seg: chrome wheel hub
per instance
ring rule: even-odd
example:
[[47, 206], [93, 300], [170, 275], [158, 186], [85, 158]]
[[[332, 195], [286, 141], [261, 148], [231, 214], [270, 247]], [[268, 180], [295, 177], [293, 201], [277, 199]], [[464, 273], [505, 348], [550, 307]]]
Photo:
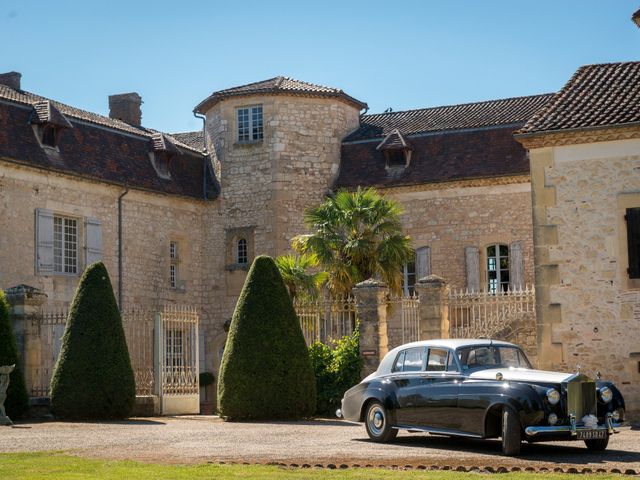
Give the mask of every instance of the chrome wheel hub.
[[385, 418], [383, 410], [377, 406], [369, 410], [368, 421], [369, 428], [374, 435], [380, 435], [385, 427]]

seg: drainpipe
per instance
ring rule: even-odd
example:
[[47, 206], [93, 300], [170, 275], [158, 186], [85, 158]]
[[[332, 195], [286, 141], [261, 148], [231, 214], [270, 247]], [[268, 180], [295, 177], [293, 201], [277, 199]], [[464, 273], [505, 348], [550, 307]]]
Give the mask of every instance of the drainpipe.
[[122, 313], [123, 309], [123, 260], [122, 237], [123, 239], [122, 230], [122, 202], [123, 198], [129, 191], [128, 187], [124, 183], [123, 185], [124, 191], [119, 195], [118, 200], [118, 295], [119, 309]]
[[202, 152], [204, 156], [203, 161], [203, 199], [207, 200], [207, 158], [208, 155], [206, 143], [206, 116], [202, 115], [195, 111], [193, 111], [194, 117], [202, 120], [203, 142], [203, 148]]

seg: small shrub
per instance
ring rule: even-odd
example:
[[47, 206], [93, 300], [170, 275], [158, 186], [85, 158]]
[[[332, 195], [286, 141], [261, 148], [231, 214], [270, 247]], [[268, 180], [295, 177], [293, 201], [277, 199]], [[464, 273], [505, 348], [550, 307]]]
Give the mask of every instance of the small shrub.
[[28, 409], [28, 394], [26, 389], [25, 382], [18, 360], [18, 352], [11, 321], [9, 317], [9, 305], [6, 299], [4, 292], [0, 289], [0, 366], [12, 365], [16, 365], [10, 376], [5, 403], [5, 409], [8, 416], [13, 419], [18, 418], [25, 414]]
[[255, 260], [248, 274], [233, 315], [219, 373], [218, 390], [218, 405], [221, 415], [229, 420], [300, 418], [311, 416], [315, 410], [315, 381], [307, 347], [290, 296], [273, 259], [267, 256], [259, 256]]
[[359, 332], [357, 328], [351, 336], [346, 336], [334, 342], [331, 346], [318, 342], [311, 345], [309, 351], [316, 378], [317, 404], [316, 414], [320, 415], [333, 416], [336, 409], [340, 407], [340, 401], [347, 390], [361, 381], [360, 373], [362, 365], [359, 349]]
[[206, 371], [208, 372], [201, 372], [199, 375], [199, 383], [200, 387], [205, 387], [211, 385], [215, 383], [215, 377], [213, 373]]
[[60, 354], [55, 367], [51, 383], [51, 405], [53, 413], [61, 418], [80, 419], [102, 419], [125, 418], [131, 414], [135, 400], [135, 381], [121, 319], [107, 270], [101, 261], [88, 266], [81, 278], [70, 308]]

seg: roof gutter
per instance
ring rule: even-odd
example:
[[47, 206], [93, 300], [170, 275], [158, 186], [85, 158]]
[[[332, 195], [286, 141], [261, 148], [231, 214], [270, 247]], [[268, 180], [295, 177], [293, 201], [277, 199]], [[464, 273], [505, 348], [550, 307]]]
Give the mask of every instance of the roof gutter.
[[640, 126], [640, 120], [635, 122], [633, 122], [622, 124], [612, 124], [599, 126], [581, 127], [566, 129], [548, 130], [520, 133], [514, 133], [514, 138], [527, 138], [538, 137], [548, 135], [571, 133], [589, 132], [614, 128], [620, 128]]

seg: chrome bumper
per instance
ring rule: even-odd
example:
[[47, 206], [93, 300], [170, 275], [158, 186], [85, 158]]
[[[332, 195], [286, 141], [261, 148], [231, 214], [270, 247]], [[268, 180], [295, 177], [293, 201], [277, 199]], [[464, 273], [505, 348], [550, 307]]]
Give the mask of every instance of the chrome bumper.
[[605, 425], [599, 425], [595, 428], [588, 428], [577, 426], [574, 416], [570, 418], [570, 425], [544, 426], [533, 426], [525, 428], [525, 434], [530, 437], [533, 437], [547, 435], [560, 434], [563, 436], [567, 435], [571, 437], [577, 436], [577, 432], [583, 430], [606, 430], [610, 436], [611, 435], [620, 432], [616, 429], [622, 424], [614, 422], [610, 413], [606, 415]]

